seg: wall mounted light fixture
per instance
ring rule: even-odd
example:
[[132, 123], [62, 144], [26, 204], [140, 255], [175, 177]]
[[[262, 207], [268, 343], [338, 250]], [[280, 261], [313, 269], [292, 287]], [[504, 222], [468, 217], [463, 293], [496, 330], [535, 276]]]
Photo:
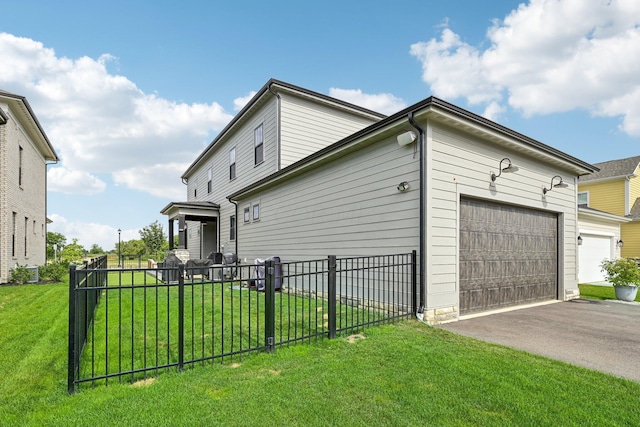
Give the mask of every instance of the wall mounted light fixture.
[[619, 239], [620, 240], [617, 240], [616, 244], [618, 248], [622, 248], [624, 244], [623, 240]]
[[[509, 158], [504, 158], [500, 161], [499, 168], [499, 172], [496, 176], [496, 174], [492, 172], [491, 175], [491, 187], [495, 186], [495, 182], [497, 178], [497, 177], [501, 176], [502, 173], [511, 173], [516, 172], [520, 169], [519, 168], [513, 164]], [[504, 168], [503, 166], [503, 162], [508, 162], [508, 163]]]
[[402, 192], [406, 192], [410, 187], [409, 183], [406, 181], [402, 181], [397, 187], [398, 191]]
[[[555, 188], [567, 188], [569, 184], [564, 183], [564, 182], [561, 176], [557, 175], [553, 177], [552, 176], [550, 187], [548, 190], [545, 186], [543, 189], [543, 194], [545, 194]], [[554, 184], [554, 181], [557, 177], [559, 180], [558, 184]]]
[[583, 239], [580, 234], [577, 238], [577, 243], [580, 247], [583, 243]]

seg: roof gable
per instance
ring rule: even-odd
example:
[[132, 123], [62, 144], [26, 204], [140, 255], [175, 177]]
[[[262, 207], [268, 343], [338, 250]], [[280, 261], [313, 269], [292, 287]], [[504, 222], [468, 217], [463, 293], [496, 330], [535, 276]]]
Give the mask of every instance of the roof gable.
[[276, 88], [303, 98], [312, 100], [318, 103], [347, 111], [374, 119], [379, 120], [386, 118], [386, 115], [313, 91], [272, 78], [267, 82], [218, 134], [214, 139], [198, 156], [182, 175], [184, 180], [211, 151], [221, 141], [234, 129], [248, 117], [250, 116], [255, 108], [263, 103], [266, 96], [270, 94], [276, 96], [272, 89]]
[[[46, 160], [51, 161], [58, 161], [59, 159], [53, 147], [26, 98], [23, 96], [0, 90], [0, 98], [9, 104], [31, 136], [38, 149]], [[7, 123], [9, 117], [0, 108], [0, 125]]]

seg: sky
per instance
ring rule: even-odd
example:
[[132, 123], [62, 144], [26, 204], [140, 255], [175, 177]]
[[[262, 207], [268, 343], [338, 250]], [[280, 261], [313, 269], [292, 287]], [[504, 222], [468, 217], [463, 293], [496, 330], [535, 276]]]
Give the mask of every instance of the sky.
[[188, 199], [180, 176], [256, 91], [273, 78], [357, 104], [388, 115], [432, 95], [458, 105], [587, 162], [594, 163], [640, 155], [640, 2], [636, 0], [545, 0], [480, 2], [476, 0], [406, 0], [399, 4], [387, 1], [215, 1], [115, 0], [111, 2], [0, 0], [0, 89], [26, 96], [61, 161], [48, 167], [48, 230], [61, 233], [88, 248], [96, 243], [106, 250], [114, 249], [120, 228], [122, 240], [140, 239], [139, 230], [157, 220], [168, 231], [167, 217], [159, 213], [168, 203]]

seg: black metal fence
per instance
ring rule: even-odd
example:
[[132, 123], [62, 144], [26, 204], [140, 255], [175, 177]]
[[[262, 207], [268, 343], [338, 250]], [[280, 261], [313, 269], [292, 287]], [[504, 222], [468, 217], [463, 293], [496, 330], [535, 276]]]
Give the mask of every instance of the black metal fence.
[[70, 385], [77, 375], [81, 357], [89, 334], [94, 323], [94, 318], [101, 296], [100, 288], [107, 285], [107, 255], [84, 262], [83, 266], [77, 267], [73, 264], [70, 268], [69, 319], [68, 342], [68, 381]]
[[278, 346], [335, 337], [339, 334], [350, 334], [364, 327], [409, 317], [416, 312], [416, 251], [408, 254], [343, 258], [332, 256], [320, 260], [288, 262], [269, 261], [260, 265], [240, 265], [187, 268], [183, 265], [172, 267], [109, 270], [105, 266], [70, 269], [69, 367], [68, 388], [70, 393], [83, 384], [107, 384], [111, 381], [135, 381], [156, 375], [163, 369], [185, 367], [238, 357], [246, 353], [259, 351], [274, 352]]

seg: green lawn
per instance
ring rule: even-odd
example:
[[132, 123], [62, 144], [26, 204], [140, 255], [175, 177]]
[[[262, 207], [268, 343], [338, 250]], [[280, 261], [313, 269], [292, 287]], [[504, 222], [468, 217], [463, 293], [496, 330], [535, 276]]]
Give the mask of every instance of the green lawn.
[[[609, 299], [616, 299], [614, 287], [610, 286], [600, 286], [594, 285], [580, 284], [579, 286], [580, 294], [581, 298], [590, 299], [604, 300]], [[640, 302], [640, 291], [636, 297], [635, 301]]]
[[207, 425], [381, 426], [413, 425], [464, 426], [626, 426], [637, 425], [640, 418], [640, 384], [514, 350], [469, 339], [413, 321], [367, 329], [363, 338], [350, 341], [344, 338], [281, 348], [274, 354], [247, 355], [224, 364], [209, 364], [180, 372], [170, 371], [142, 384], [114, 384], [83, 390], [71, 396], [66, 393], [67, 313], [67, 285], [30, 285], [21, 287], [0, 286], [0, 426], [103, 425], [203, 426]]

